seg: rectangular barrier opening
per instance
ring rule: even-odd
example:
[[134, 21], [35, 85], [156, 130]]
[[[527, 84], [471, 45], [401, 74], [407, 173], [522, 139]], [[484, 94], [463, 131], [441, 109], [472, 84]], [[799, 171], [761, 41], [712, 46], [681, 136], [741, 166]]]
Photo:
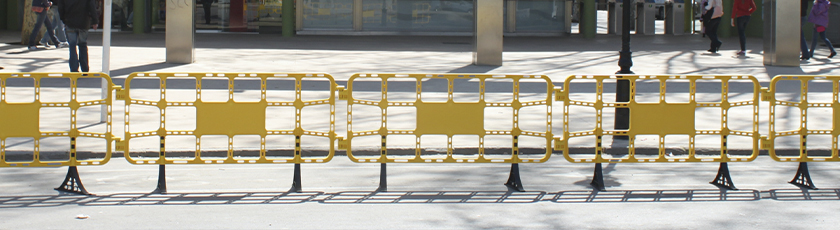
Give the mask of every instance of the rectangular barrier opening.
[[78, 160], [103, 160], [107, 153], [108, 147], [106, 139], [99, 138], [79, 137], [76, 140], [76, 154]]
[[444, 159], [447, 157], [448, 145], [449, 141], [447, 135], [423, 135], [419, 138], [421, 139], [420, 145], [421, 151], [421, 158], [425, 160], [433, 160]]
[[547, 140], [545, 137], [529, 136], [525, 136], [523, 135], [518, 137], [519, 157], [525, 159], [537, 160], [546, 157]]
[[484, 135], [484, 154], [486, 159], [507, 159], [512, 156], [513, 136], [509, 135]]
[[469, 159], [478, 159], [479, 153], [479, 147], [480, 141], [478, 135], [453, 135], [452, 139], [453, 145], [453, 158], [466, 160]]
[[812, 134], [807, 136], [806, 146], [808, 157], [819, 157], [824, 158], [831, 157], [832, 146], [834, 141], [832, 135], [820, 135]]
[[62, 77], [58, 78], [49, 77], [45, 77], [40, 79], [40, 102], [45, 103], [52, 103], [69, 102], [71, 98], [71, 79]]
[[799, 130], [802, 122], [801, 109], [796, 107], [784, 106], [775, 106], [775, 131], [778, 132]]
[[135, 133], [140, 132], [153, 132], [158, 130], [161, 126], [161, 111], [157, 107], [142, 105], [133, 104], [128, 106], [129, 112], [134, 115], [129, 115], [129, 126], [127, 132], [131, 132]]
[[712, 158], [716, 159], [720, 157], [722, 146], [722, 141], [721, 143], [722, 135], [695, 135], [694, 139], [695, 143], [695, 157], [700, 158]]
[[[593, 92], [597, 92], [597, 81], [593, 79], [574, 79], [569, 82], [568, 86], [567, 84], [562, 87], [569, 93], [568, 99], [572, 101], [576, 101], [591, 102], [593, 103], [597, 101], [597, 94]], [[605, 85], [603, 90], [610, 90], [611, 94], [615, 94], [615, 81], [610, 81], [610, 86]], [[611, 95], [612, 99], [609, 99], [614, 101], [614, 96]]]
[[205, 135], [200, 137], [200, 141], [201, 157], [202, 160], [219, 160], [226, 159], [228, 154], [228, 148], [229, 140], [228, 136], [220, 135]]
[[268, 78], [266, 81], [266, 100], [269, 102], [291, 102], [295, 101], [296, 96], [295, 89], [295, 79], [285, 78]]
[[293, 158], [295, 149], [295, 136], [291, 135], [267, 135], [265, 139], [266, 149], [266, 158], [270, 160], [275, 159], [284, 159]]
[[513, 107], [485, 107], [484, 116], [484, 129], [488, 131], [491, 130], [508, 131], [513, 129]]
[[490, 103], [508, 103], [512, 102], [513, 98], [513, 79], [505, 78], [486, 78], [485, 81], [485, 102]]
[[755, 92], [753, 87], [757, 84], [752, 81], [748, 79], [730, 79], [728, 87], [729, 91], [727, 92], [728, 100], [731, 103], [753, 101], [757, 92]]
[[234, 78], [234, 87], [233, 100], [236, 102], [258, 102], [262, 100], [261, 85], [262, 83], [260, 78], [243, 77]]
[[665, 157], [666, 159], [678, 161], [683, 160], [688, 160], [689, 156], [690, 139], [689, 135], [666, 135], [664, 140], [665, 140], [664, 146], [665, 148]]
[[417, 111], [416, 107], [400, 106], [389, 106], [387, 109], [387, 126], [389, 130], [415, 130], [417, 121]]
[[79, 78], [77, 82], [77, 96], [76, 100], [80, 102], [89, 101], [94, 101], [106, 99], [107, 95], [103, 97], [102, 92], [101, 86], [103, 78], [99, 77], [100, 78]]
[[469, 78], [469, 76], [465, 76], [465, 78], [457, 78], [453, 79], [453, 101], [458, 102], [462, 102], [471, 103], [478, 102], [480, 97], [480, 80], [476, 78]]
[[695, 81], [695, 101], [699, 103], [722, 103], [722, 80], [716, 79], [700, 79]]
[[[416, 154], [415, 150], [417, 139], [416, 135], [388, 135], [386, 138], [386, 147], [389, 158], [396, 159], [411, 159], [415, 158]], [[395, 129], [390, 127], [389, 127], [389, 129]], [[356, 144], [354, 141], [354, 145]]]
[[287, 106], [268, 106], [266, 109], [266, 119], [265, 123], [266, 127], [266, 130], [295, 130], [295, 107]]
[[196, 147], [197, 149], [196, 140], [196, 136], [188, 135], [167, 135], [166, 138], [165, 151], [167, 160], [182, 160], [180, 161], [192, 160], [196, 158]]
[[203, 77], [201, 79], [200, 100], [203, 102], [227, 102], [231, 97], [229, 89], [229, 79], [226, 77]]
[[547, 106], [545, 105], [536, 105], [534, 106], [527, 106], [520, 108], [519, 113], [519, 117], [518, 124], [520, 129], [525, 131], [542, 132], [546, 132], [548, 115]]
[[670, 79], [665, 82], [666, 86], [665, 101], [668, 103], [686, 103], [690, 102], [690, 92], [691, 86], [689, 80], [680, 80]]
[[[570, 105], [568, 108], [568, 120], [569, 132], [577, 132], [592, 131], [596, 128], [598, 123], [596, 114], [597, 110], [593, 107], [583, 106], [578, 106]], [[614, 114], [614, 108], [605, 108], [604, 111], [605, 113]], [[612, 120], [604, 120], [603, 123], [613, 123]], [[612, 129], [605, 129], [606, 130], [614, 130]], [[609, 126], [613, 128], [613, 125]]]
[[[30, 162], [34, 161], [35, 142], [34, 138], [30, 137], [10, 137], [5, 139], [5, 160], [8, 162]], [[69, 147], [69, 140], [67, 144], [68, 149]]]
[[331, 144], [330, 138], [321, 136], [310, 136], [306, 135], [301, 137], [301, 156], [305, 158], [322, 158], [328, 156]]
[[758, 143], [752, 137], [739, 135], [727, 135], [727, 146], [729, 157], [734, 158], [749, 158], [753, 152], [754, 146], [757, 150], [759, 147]]
[[357, 78], [352, 81], [352, 98], [356, 100], [366, 100], [371, 101], [378, 102], [382, 100], [382, 82], [380, 78]]
[[146, 136], [144, 137], [134, 137], [128, 140], [129, 150], [128, 154], [133, 160], [142, 161], [148, 160], [151, 161], [159, 159], [160, 149], [160, 136]]
[[730, 130], [736, 130], [741, 131], [752, 132], [754, 127], [754, 122], [758, 122], [757, 114], [754, 114], [754, 112], [760, 112], [756, 110], [758, 109], [751, 106], [738, 106], [730, 107], [727, 112], [727, 120], [728, 126]]
[[301, 112], [301, 126], [304, 130], [309, 131], [317, 131], [328, 132], [330, 129], [330, 125], [331, 115], [330, 111], [331, 105], [327, 104], [321, 104], [319, 105], [312, 105], [304, 107]]
[[154, 101], [159, 101], [161, 98], [161, 93], [160, 89], [161, 83], [161, 78], [143, 77], [137, 77], [130, 80], [130, 84], [125, 88], [129, 89], [131, 99], [139, 100]]
[[352, 155], [356, 157], [377, 157], [381, 155], [381, 148], [382, 144], [380, 135], [369, 135], [367, 136], [357, 136], [350, 139], [351, 143], [351, 147], [350, 150]]
[[[167, 102], [195, 102], [197, 97], [196, 90], [197, 84], [196, 78], [188, 77], [167, 77], [166, 80], [167, 89], [165, 95]], [[132, 92], [134, 91], [132, 87]]]
[[659, 151], [660, 135], [636, 135], [634, 140], [632, 140], [635, 148], [635, 157], [638, 159], [650, 160], [659, 158]]
[[[234, 158], [239, 159], [260, 159], [260, 154], [261, 144], [262, 138], [258, 135], [234, 135], [233, 140]], [[304, 145], [303, 138], [302, 139], [301, 144]]]
[[[615, 138], [615, 136], [611, 135], [603, 135], [601, 139], [602, 153], [602, 157], [606, 159], [618, 160], [622, 160], [629, 159], [629, 141]], [[593, 147], [592, 154], [596, 153]], [[596, 143], [591, 146], [596, 146]]]
[[640, 79], [636, 81], [635, 91], [635, 101], [639, 103], [660, 103], [660, 79]]
[[379, 107], [364, 105], [355, 104], [352, 107], [350, 112], [352, 112], [352, 121], [347, 121], [351, 123], [351, 130], [357, 132], [362, 131], [379, 130], [382, 125], [382, 111]]
[[[101, 114], [101, 106], [97, 105], [95, 106], [90, 106], [80, 107], [77, 111], [76, 121], [78, 130], [84, 132], [88, 132], [99, 133], [103, 134], [107, 132], [107, 122], [101, 122], [100, 116]], [[114, 116], [112, 115], [112, 121]], [[116, 116], [119, 117], [119, 115]]]
[[776, 82], [775, 88], [775, 92], [774, 96], [777, 101], [800, 102], [802, 93], [801, 84], [802, 84], [800, 80], [782, 80]]
[[304, 78], [301, 82], [301, 98], [303, 101], [322, 100], [327, 100], [333, 92], [331, 90], [331, 81], [324, 79], [310, 79]]
[[41, 132], [67, 132], [71, 127], [71, 109], [67, 107], [41, 107], [39, 111], [39, 128]]
[[832, 103], [834, 99], [833, 98], [833, 81], [825, 80], [812, 80], [808, 82], [808, 90], [807, 95], [809, 103]]
[[[70, 157], [71, 144], [70, 137], [46, 137], [40, 139], [38, 143], [39, 145], [39, 155], [41, 161], [69, 161]], [[78, 152], [79, 145], [79, 140], [77, 137], [77, 154]], [[7, 141], [7, 148], [9, 143]]]
[[413, 78], [387, 78], [387, 87], [388, 89], [386, 95], [389, 102], [415, 102], [417, 98], [416, 85], [417, 87], [417, 79]]
[[421, 100], [424, 102], [444, 102], [448, 101], [448, 87], [449, 81], [445, 78], [428, 78], [422, 80], [422, 85]]
[[5, 79], [6, 86], [5, 89], [6, 96], [5, 101], [8, 103], [29, 103], [35, 101], [35, 86], [33, 78], [9, 78]]
[[807, 109], [807, 128], [812, 131], [817, 130], [831, 130], [833, 126], [834, 114], [833, 108], [829, 107], [811, 107]]
[[695, 109], [694, 124], [695, 130], [709, 130], [720, 131], [722, 127], [721, 122], [721, 107], [697, 107]]
[[544, 79], [540, 78], [533, 78], [535, 79], [528, 78], [524, 78], [519, 80], [519, 101], [522, 102], [540, 101], [553, 100], [553, 98], [548, 98], [548, 93], [552, 91], [548, 88], [548, 84]]
[[800, 144], [802, 140], [799, 135], [791, 135], [787, 136], [776, 136], [774, 139], [774, 144], [775, 154], [778, 156], [783, 157], [798, 158], [800, 154]]
[[191, 131], [196, 130], [196, 124], [197, 116], [196, 107], [188, 106], [170, 106], [165, 109], [166, 123], [166, 129], [169, 131], [173, 131], [177, 130], [182, 131]]
[[579, 136], [577, 137], [570, 137], [567, 141], [569, 151], [565, 154], [572, 158], [574, 162], [591, 162], [595, 157], [596, 151], [595, 147], [598, 139], [594, 136]]

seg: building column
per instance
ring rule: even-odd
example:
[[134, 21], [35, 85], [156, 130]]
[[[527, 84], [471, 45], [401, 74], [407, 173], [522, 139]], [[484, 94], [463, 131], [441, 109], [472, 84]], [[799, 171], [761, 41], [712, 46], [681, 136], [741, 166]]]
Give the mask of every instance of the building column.
[[764, 20], [764, 59], [763, 63], [766, 65], [781, 66], [799, 66], [800, 48], [798, 45], [800, 40], [798, 31], [800, 30], [800, 22], [799, 1], [783, 0], [765, 0], [764, 9], [764, 17], [769, 20]]
[[193, 63], [195, 59], [194, 54], [194, 44], [195, 30], [194, 13], [195, 1], [184, 1], [183, 4], [167, 4], [166, 19], [166, 37], [165, 41], [166, 47], [166, 62], [171, 63], [186, 64]]
[[502, 58], [504, 26], [504, 0], [483, 0], [481, 1], [475, 1], [474, 17], [475, 19], [473, 50], [473, 64], [478, 65], [484, 65], [501, 66], [503, 61]]

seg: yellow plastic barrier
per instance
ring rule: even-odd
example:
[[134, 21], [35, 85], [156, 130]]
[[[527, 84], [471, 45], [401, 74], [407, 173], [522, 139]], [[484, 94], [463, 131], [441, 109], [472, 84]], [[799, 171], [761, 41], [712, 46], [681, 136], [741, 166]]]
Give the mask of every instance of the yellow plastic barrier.
[[[552, 129], [552, 101], [553, 84], [546, 75], [502, 75], [480, 74], [355, 74], [348, 80], [346, 90], [340, 90], [340, 98], [348, 101], [347, 134], [345, 139], [339, 141], [339, 148], [347, 150], [348, 157], [355, 162], [380, 163], [538, 163], [547, 161], [551, 155]], [[513, 111], [511, 119], [513, 123], [511, 130], [485, 130], [485, 109], [490, 107], [511, 108]], [[401, 107], [416, 109], [415, 129], [395, 129], [387, 127], [388, 109]], [[546, 116], [545, 130], [523, 130], [520, 126], [521, 109], [530, 106], [546, 106], [545, 114], [540, 114]], [[512, 82], [512, 98], [510, 102], [489, 102], [484, 98], [487, 94], [485, 84], [490, 79], [504, 79]], [[371, 157], [357, 156], [353, 154], [352, 147], [353, 139], [365, 136], [374, 136], [381, 137], [380, 155]], [[414, 146], [407, 151], [413, 151], [414, 155], [397, 157], [388, 155], [387, 140], [388, 135], [406, 135], [415, 137]], [[485, 137], [494, 136], [513, 137], [510, 144], [511, 154], [500, 157], [486, 157], [485, 152]], [[361, 79], [381, 81], [381, 100], [367, 100], [354, 97], [354, 84]], [[446, 156], [426, 156], [422, 155], [421, 140], [422, 135], [446, 135], [446, 143], [438, 143], [446, 148]], [[540, 157], [520, 157], [519, 137], [527, 136], [545, 139], [545, 151]], [[469, 156], [456, 156], [454, 152], [455, 144], [452, 138], [456, 135], [464, 135], [479, 136], [477, 153]], [[541, 100], [527, 101], [520, 101], [520, 81], [527, 80], [546, 85], [545, 98]], [[454, 100], [454, 86], [456, 81], [464, 81], [479, 82], [478, 92], [474, 102], [463, 102]], [[392, 91], [409, 90], [410, 98], [404, 101], [389, 99], [389, 80], [401, 80], [405, 84], [412, 84], [411, 88], [403, 87]], [[378, 128], [370, 130], [360, 130], [354, 127], [355, 118], [372, 118], [380, 120]], [[435, 89], [441, 94], [445, 94], [447, 99], [433, 102], [422, 99], [423, 89]], [[447, 84], [437, 88], [424, 82], [433, 79], [445, 79]], [[367, 114], [354, 110], [359, 107], [371, 107], [380, 111], [374, 114]]]
[[[286, 74], [264, 73], [133, 73], [126, 79], [124, 91], [118, 93], [118, 98], [125, 99], [125, 140], [119, 143], [118, 147], [126, 152], [125, 157], [131, 164], [211, 164], [286, 163], [322, 163], [330, 161], [334, 155], [335, 131], [335, 100], [334, 93], [329, 93], [329, 97], [316, 100], [303, 100], [301, 96], [302, 88], [301, 82], [305, 79], [324, 80], [329, 82], [330, 92], [334, 92], [337, 86], [332, 76], [325, 74]], [[129, 106], [147, 106], [160, 109], [160, 128], [154, 131], [140, 132], [131, 132], [130, 122], [132, 115]], [[317, 131], [313, 130], [305, 130], [302, 126], [302, 111], [306, 106], [329, 105], [329, 125], [328, 130]], [[193, 158], [166, 157], [165, 140], [167, 136], [195, 136], [195, 154]], [[147, 159], [135, 159], [130, 153], [129, 143], [133, 138], [160, 136], [159, 158]], [[166, 99], [167, 81], [173, 79], [195, 79], [195, 101], [174, 101]], [[168, 129], [166, 111], [170, 108], [194, 108], [196, 115], [194, 130], [176, 130]], [[266, 128], [266, 117], [267, 109], [273, 107], [294, 108], [294, 128], [273, 130]], [[266, 136], [294, 136], [294, 157], [266, 157]], [[294, 99], [287, 101], [271, 101], [266, 98], [267, 81], [278, 79], [294, 79]], [[227, 158], [202, 158], [201, 138], [206, 135], [214, 135], [227, 136]], [[239, 102], [234, 99], [234, 79], [260, 80], [260, 101]], [[329, 152], [327, 156], [319, 157], [301, 157], [301, 140], [301, 136], [329, 137]], [[256, 135], [260, 136], [259, 157], [235, 157], [233, 141], [235, 135]], [[132, 82], [139, 79], [152, 79], [160, 82], [160, 101], [145, 100], [132, 97]], [[202, 101], [202, 79], [227, 81], [227, 102]], [[138, 116], [148, 116], [143, 113]]]
[[[103, 73], [0, 73], [0, 167], [28, 167], [98, 165], [106, 164], [110, 160], [112, 151], [112, 140], [117, 139], [112, 134], [112, 96], [109, 92], [106, 97], [98, 100], [80, 101], [77, 96], [79, 81], [83, 79], [105, 79], [110, 91], [117, 87], [113, 85], [109, 76]], [[77, 127], [78, 112], [81, 107], [102, 106], [107, 112], [106, 121], [103, 122], [105, 126], [105, 132], [99, 132], [81, 131], [86, 127]], [[41, 131], [41, 110], [45, 108], [69, 108], [70, 124], [67, 131]], [[40, 154], [42, 152], [41, 139], [48, 137], [70, 137], [69, 158], [65, 160], [42, 160]], [[16, 161], [9, 161], [6, 155], [7, 147], [7, 138], [34, 138], [33, 160], [24, 162]], [[41, 84], [43, 79], [49, 78], [62, 79], [70, 79], [70, 92], [68, 100], [59, 102], [52, 102], [42, 101], [42, 97], [47, 94]], [[100, 150], [106, 154], [101, 158], [79, 160], [77, 154], [77, 141], [79, 137], [101, 139], [106, 142], [105, 149]], [[10, 97], [21, 97], [17, 95], [9, 95], [9, 89], [8, 80], [16, 78], [24, 78], [33, 79], [35, 85], [27, 86], [22, 86], [27, 88], [32, 87], [34, 91], [34, 100], [30, 102], [10, 102]], [[99, 86], [100, 81], [95, 82]]]
[[[770, 157], [777, 161], [805, 162], [824, 161], [840, 161], [838, 154], [838, 137], [840, 137], [840, 103], [838, 99], [840, 91], [840, 76], [777, 76], [772, 79], [768, 90], [762, 98], [770, 104], [769, 134], [763, 139], [762, 147], [768, 150]], [[830, 141], [830, 156], [811, 156], [807, 147], [809, 135], [813, 139], [817, 136], [829, 136]], [[798, 156], [781, 156], [777, 152], [776, 143], [781, 138], [787, 136], [798, 137]], [[810, 88], [821, 84], [831, 84], [831, 93], [828, 100], [819, 101], [815, 99], [809, 98]], [[799, 95], [790, 95], [798, 101], [779, 99], [779, 84], [785, 82], [798, 84]], [[793, 112], [793, 116], [799, 115], [799, 119], [784, 119], [788, 121], [796, 121], [796, 129], [790, 130], [781, 130], [778, 126], [783, 113], [782, 109], [800, 110]], [[831, 125], [814, 123], [809, 127], [809, 116], [811, 120], [818, 118], [826, 118]], [[830, 110], [830, 115], [815, 113], [817, 109]]]
[[[563, 137], [555, 140], [555, 149], [562, 150], [567, 161], [575, 163], [630, 163], [653, 162], [724, 162], [752, 161], [758, 156], [759, 150], [758, 146], [761, 138], [758, 129], [758, 103], [761, 90], [756, 78], [746, 75], [738, 75], [728, 76], [724, 75], [710, 76], [675, 75], [644, 76], [639, 75], [605, 75], [601, 76], [571, 76], [567, 78], [564, 85], [566, 89], [556, 93], [557, 101], [564, 101]], [[577, 132], [570, 132], [570, 106], [590, 107], [595, 109], [596, 122], [595, 129]], [[628, 80], [630, 87], [630, 101], [626, 103], [609, 103], [604, 101], [604, 80]], [[695, 110], [703, 107], [721, 108], [721, 128], [716, 130], [696, 130], [695, 117]], [[603, 111], [607, 108], [630, 108], [629, 130], [604, 130], [603, 123], [613, 121], [603, 119], [604, 114], [612, 114], [613, 110]], [[719, 135], [721, 143], [720, 155], [710, 156], [696, 156], [695, 145], [697, 135]], [[629, 136], [627, 155], [619, 157], [605, 156], [602, 139], [604, 135], [619, 136]], [[721, 100], [713, 102], [698, 102], [696, 97], [698, 80], [720, 81]], [[595, 82], [597, 93], [595, 101], [571, 100], [569, 89], [577, 81]], [[733, 135], [744, 136], [752, 139], [752, 153], [748, 156], [730, 156], [727, 147], [727, 138]], [[748, 125], [752, 128], [748, 130], [737, 130], [733, 128], [728, 110], [743, 106], [752, 107], [752, 122]], [[637, 135], [658, 135], [658, 156], [651, 158], [636, 155]], [[689, 102], [666, 102], [666, 83], [674, 81], [688, 82], [689, 86]], [[636, 98], [638, 80], [659, 81], [658, 102], [638, 102]], [[665, 135], [688, 135], [687, 156], [666, 156]], [[570, 138], [584, 137], [593, 135], [597, 141], [593, 143], [594, 152], [583, 156], [571, 156], [569, 144]], [[731, 80], [752, 82], [752, 99], [743, 101], [730, 101], [729, 89]]]

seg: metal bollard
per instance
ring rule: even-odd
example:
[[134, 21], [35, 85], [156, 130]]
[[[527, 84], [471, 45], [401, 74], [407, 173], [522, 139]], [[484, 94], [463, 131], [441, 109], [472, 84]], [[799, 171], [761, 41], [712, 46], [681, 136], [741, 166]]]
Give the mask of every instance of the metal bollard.
[[667, 2], [666, 1], [665, 12], [665, 34], [680, 35], [684, 34], [685, 28], [685, 15], [686, 9], [685, 5], [684, 0], [672, 0]]
[[636, 34], [649, 35], [655, 35], [655, 16], [657, 9], [655, 6], [655, 0], [636, 0], [637, 10], [637, 19]]

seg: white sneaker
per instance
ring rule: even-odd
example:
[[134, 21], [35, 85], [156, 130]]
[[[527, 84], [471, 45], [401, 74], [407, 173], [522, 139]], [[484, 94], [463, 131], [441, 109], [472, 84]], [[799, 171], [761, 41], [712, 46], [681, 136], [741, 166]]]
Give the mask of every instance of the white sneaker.
[[64, 48], [69, 47], [69, 43], [67, 42], [62, 42], [58, 44], [57, 47], [60, 48]]
[[28, 49], [30, 51], [34, 51], [39, 49], [35, 46], [29, 46]]

